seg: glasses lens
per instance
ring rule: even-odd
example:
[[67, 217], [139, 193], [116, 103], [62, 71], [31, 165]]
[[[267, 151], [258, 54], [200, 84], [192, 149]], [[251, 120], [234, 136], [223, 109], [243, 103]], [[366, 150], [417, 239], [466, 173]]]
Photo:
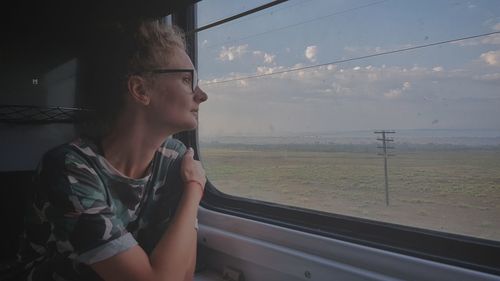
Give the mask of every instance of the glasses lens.
[[192, 85], [192, 89], [194, 93], [195, 90], [198, 86], [198, 76], [196, 70], [193, 70]]

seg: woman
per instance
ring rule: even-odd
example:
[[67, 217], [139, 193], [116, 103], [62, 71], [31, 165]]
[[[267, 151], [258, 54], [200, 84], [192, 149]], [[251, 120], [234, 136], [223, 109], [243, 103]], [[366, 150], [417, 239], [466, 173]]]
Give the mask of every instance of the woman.
[[90, 87], [95, 97], [100, 125], [98, 133], [90, 134], [58, 147], [45, 154], [39, 168], [38, 185], [34, 204], [27, 219], [26, 242], [20, 255], [23, 261], [29, 261], [27, 279], [32, 280], [106, 280], [192, 280], [196, 256], [197, 207], [202, 197], [206, 179], [201, 163], [193, 159], [193, 150], [185, 148], [181, 142], [168, 137], [175, 133], [196, 128], [199, 107], [208, 97], [197, 85], [197, 74], [187, 53], [183, 37], [175, 28], [163, 26], [156, 22], [148, 21], [126, 27], [120, 26], [99, 41], [99, 49], [93, 54], [95, 64], [87, 64], [87, 70], [93, 77]]

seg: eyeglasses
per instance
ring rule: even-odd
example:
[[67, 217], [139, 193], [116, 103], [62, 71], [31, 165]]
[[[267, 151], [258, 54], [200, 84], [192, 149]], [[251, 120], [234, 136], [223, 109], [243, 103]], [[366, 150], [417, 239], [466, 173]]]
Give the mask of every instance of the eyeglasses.
[[153, 70], [144, 72], [147, 73], [159, 74], [168, 73], [172, 73], [187, 72], [191, 73], [191, 86], [193, 93], [198, 86], [198, 78], [197, 73], [195, 69], [155, 69]]

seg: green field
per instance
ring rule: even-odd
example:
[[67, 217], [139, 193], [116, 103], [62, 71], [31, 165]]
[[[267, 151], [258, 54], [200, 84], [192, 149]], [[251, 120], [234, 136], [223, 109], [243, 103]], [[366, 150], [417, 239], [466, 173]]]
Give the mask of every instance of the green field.
[[272, 148], [255, 146], [202, 147], [202, 158], [209, 180], [221, 191], [233, 195], [330, 212], [478, 237], [500, 241], [500, 149], [479, 149], [412, 152], [400, 152], [388, 161], [389, 173], [389, 207], [385, 202], [385, 191], [383, 159], [375, 153], [359, 152], [312, 151], [306, 149], [292, 150], [284, 146], [276, 146]]

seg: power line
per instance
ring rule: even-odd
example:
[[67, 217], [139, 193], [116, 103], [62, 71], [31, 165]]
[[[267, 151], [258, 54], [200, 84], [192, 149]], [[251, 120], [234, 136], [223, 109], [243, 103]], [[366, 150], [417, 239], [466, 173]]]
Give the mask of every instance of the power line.
[[381, 0], [383, 1], [374, 2], [367, 4], [355, 7], [341, 11], [336, 12], [323, 16], [304, 21], [289, 25], [274, 29], [269, 30], [264, 32], [251, 35], [248, 36], [226, 41], [220, 43], [209, 45], [204, 48], [209, 49], [215, 47], [222, 45], [220, 44], [232, 43], [244, 40], [262, 35], [290, 28], [316, 21], [324, 19], [329, 17], [346, 13], [353, 11], [371, 6], [377, 5], [389, 1], [387, 0]]
[[210, 85], [250, 79], [280, 74], [319, 67], [328, 65], [337, 64], [380, 56], [397, 53], [419, 49], [434, 46], [466, 40], [497, 34], [500, 34], [500, 31], [493, 32], [476, 35], [442, 41], [411, 47], [389, 51], [374, 54], [363, 56], [346, 59], [339, 60], [326, 63], [319, 64], [296, 68], [270, 73], [255, 75], [253, 75], [225, 80], [205, 83], [202, 83], [202, 85]]
[[260, 6], [241, 13], [232, 16], [227, 18], [222, 19], [207, 25], [197, 28], [191, 32], [194, 33], [199, 32], [219, 25], [224, 24], [231, 21], [257, 12], [271, 7], [282, 3], [287, 1], [289, 0], [276, 0]]

